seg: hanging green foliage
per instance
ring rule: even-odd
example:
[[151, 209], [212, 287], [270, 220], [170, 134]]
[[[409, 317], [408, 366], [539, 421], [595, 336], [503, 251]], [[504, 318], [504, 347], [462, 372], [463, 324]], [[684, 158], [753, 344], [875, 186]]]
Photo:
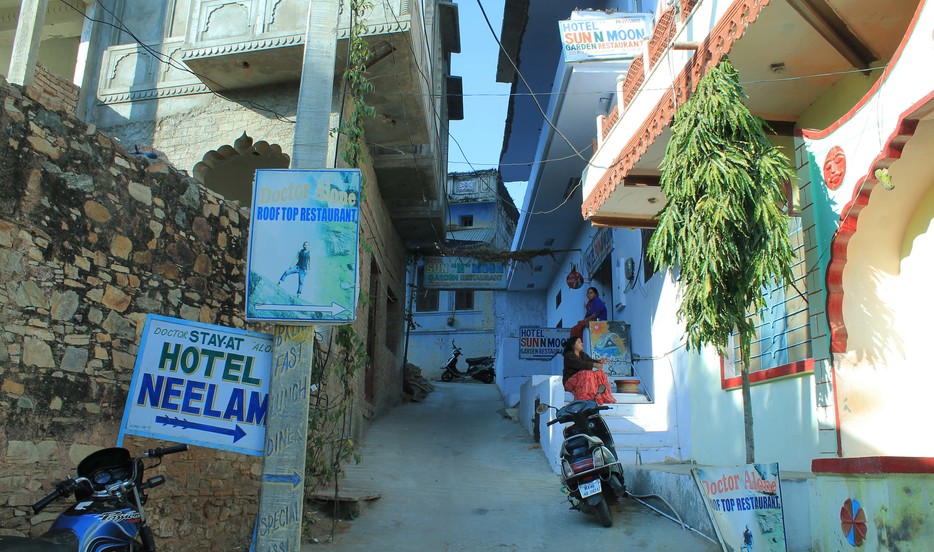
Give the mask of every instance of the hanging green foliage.
[[[375, 109], [366, 103], [365, 96], [372, 93], [374, 89], [373, 85], [366, 76], [367, 62], [370, 57], [370, 48], [364, 37], [368, 30], [365, 20], [366, 15], [372, 7], [370, 0], [351, 0], [349, 8], [351, 22], [347, 66], [343, 74], [344, 84], [347, 88], [347, 92], [352, 99], [352, 108], [347, 119], [341, 122], [338, 128], [332, 131], [344, 136], [342, 157], [348, 167], [359, 168], [365, 142], [363, 125], [365, 119], [375, 117]], [[363, 197], [366, 182], [365, 175], [362, 175], [361, 188], [361, 201]]]
[[[748, 363], [753, 326], [746, 314], [765, 306], [764, 292], [775, 282], [792, 282], [793, 249], [787, 230], [787, 219], [780, 206], [785, 200], [782, 184], [793, 176], [788, 159], [767, 139], [764, 121], [752, 114], [743, 102], [745, 97], [737, 71], [726, 57], [701, 79], [694, 95], [677, 110], [671, 129], [672, 134], [662, 165], [661, 188], [668, 200], [658, 216], [658, 226], [649, 244], [648, 253], [656, 264], [678, 268], [681, 296], [678, 317], [686, 324], [688, 348], [699, 350], [705, 343], [714, 346], [720, 354], [725, 354], [734, 329], [740, 337], [740, 355], [743, 362], [744, 402], [748, 405]], [[747, 408], [747, 460], [750, 455], [751, 435], [751, 408]]]

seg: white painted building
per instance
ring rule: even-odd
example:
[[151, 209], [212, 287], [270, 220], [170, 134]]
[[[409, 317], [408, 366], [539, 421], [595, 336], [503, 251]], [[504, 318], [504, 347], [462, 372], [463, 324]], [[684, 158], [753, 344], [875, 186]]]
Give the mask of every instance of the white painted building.
[[[677, 320], [678, 284], [670, 268], [655, 269], [645, 256], [646, 241], [665, 198], [657, 185], [672, 118], [709, 67], [728, 54], [744, 84], [751, 111], [771, 123], [774, 143], [784, 149], [798, 175], [788, 186], [789, 230], [798, 256], [795, 289], [772, 291], [770, 315], [761, 316], [751, 369], [756, 462], [780, 464], [788, 550], [844, 550], [858, 544], [869, 550], [922, 549], [932, 536], [931, 529], [911, 521], [925, 518], [934, 479], [934, 439], [908, 422], [927, 419], [925, 391], [932, 379], [923, 351], [924, 315], [934, 307], [920, 275], [934, 263], [930, 245], [934, 164], [930, 160], [933, 86], [929, 69], [934, 8], [930, 1], [862, 2], [788, 2], [688, 0], [660, 4], [652, 36], [640, 54], [622, 69], [607, 61], [572, 63], [546, 58], [557, 65], [518, 229], [514, 249], [552, 247], [563, 252], [528, 269], [517, 266], [509, 288], [524, 293], [527, 313], [541, 326], [573, 325], [583, 314], [583, 290], [595, 282], [609, 306], [610, 319], [630, 323], [634, 364], [645, 402], [613, 406], [610, 417], [631, 491], [664, 495], [687, 520], [698, 511], [690, 464], [732, 465], [745, 463], [739, 371], [733, 357], [685, 350], [683, 324]], [[563, 402], [558, 360], [502, 374], [506, 400], [519, 396], [520, 420], [536, 433], [530, 421], [534, 400]], [[510, 51], [523, 59], [520, 68], [545, 67], [546, 49], [524, 43]], [[612, 246], [605, 259], [587, 264], [587, 252], [602, 232], [612, 232]], [[554, 465], [560, 434], [539, 426], [543, 449]], [[580, 290], [569, 290], [564, 278], [574, 263], [589, 280]], [[537, 128], [533, 112], [515, 107], [513, 125]], [[545, 94], [552, 73], [522, 75]], [[864, 519], [843, 519], [840, 511], [860, 502]], [[524, 24], [540, 24], [544, 34], [556, 24], [537, 21], [534, 1]], [[512, 161], [513, 134], [505, 146], [503, 163]], [[693, 525], [705, 531], [705, 514], [694, 517]], [[607, 2], [601, 9], [620, 8], [622, 3]]]

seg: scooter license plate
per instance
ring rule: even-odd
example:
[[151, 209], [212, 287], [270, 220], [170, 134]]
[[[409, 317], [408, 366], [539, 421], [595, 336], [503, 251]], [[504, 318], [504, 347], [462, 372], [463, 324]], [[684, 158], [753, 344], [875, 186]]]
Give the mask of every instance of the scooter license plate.
[[597, 494], [601, 492], [601, 482], [599, 478], [592, 481], [584, 483], [580, 483], [579, 487], [579, 491], [582, 498], [586, 498], [593, 495]]

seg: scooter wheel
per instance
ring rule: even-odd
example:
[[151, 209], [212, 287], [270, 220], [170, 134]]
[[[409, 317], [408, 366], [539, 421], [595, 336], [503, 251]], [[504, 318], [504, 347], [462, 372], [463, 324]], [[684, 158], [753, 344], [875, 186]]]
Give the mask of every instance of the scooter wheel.
[[495, 378], [494, 374], [490, 373], [485, 373], [480, 378], [483, 383], [490, 384], [494, 382]]
[[441, 376], [441, 380], [445, 382], [449, 382], [453, 380], [453, 378], [450, 372], [444, 371]]
[[599, 502], [594, 508], [596, 515], [603, 527], [608, 528], [613, 525], [613, 518], [606, 500], [604, 499]]

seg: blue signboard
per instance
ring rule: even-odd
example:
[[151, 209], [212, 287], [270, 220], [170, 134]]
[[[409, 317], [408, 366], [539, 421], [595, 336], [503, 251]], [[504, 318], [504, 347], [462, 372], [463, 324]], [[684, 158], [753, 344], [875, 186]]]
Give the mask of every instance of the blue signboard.
[[355, 169], [323, 169], [319, 170], [257, 170], [254, 184], [250, 226], [247, 268], [246, 320], [256, 322], [275, 322], [285, 324], [312, 324], [353, 322], [356, 313], [359, 219], [360, 171]]
[[264, 334], [149, 314], [146, 321], [125, 408], [118, 444], [122, 445], [125, 434], [129, 434], [203, 446], [258, 456], [263, 454], [272, 350], [272, 336]]
[[529, 360], [549, 360], [562, 353], [567, 340], [570, 336], [571, 328], [520, 327], [520, 334], [519, 358]]
[[503, 262], [491, 261], [483, 261], [469, 257], [447, 256], [449, 257], [424, 257], [424, 287], [431, 289], [461, 289], [484, 290], [501, 290], [507, 287], [506, 278], [507, 274], [506, 266]]

